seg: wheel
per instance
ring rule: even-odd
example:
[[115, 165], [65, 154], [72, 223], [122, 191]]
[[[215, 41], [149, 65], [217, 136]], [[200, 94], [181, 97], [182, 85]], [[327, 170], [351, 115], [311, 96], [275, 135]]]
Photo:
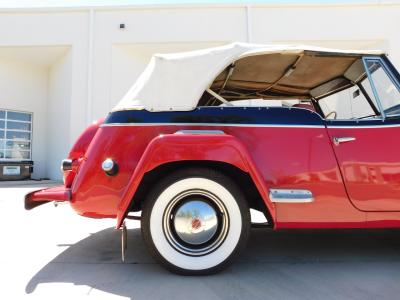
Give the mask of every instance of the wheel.
[[142, 215], [142, 235], [147, 246], [153, 256], [165, 267], [172, 272], [184, 275], [203, 275], [215, 273], [228, 266], [240, 253], [246, 245], [250, 230], [250, 214], [248, 206], [241, 191], [231, 179], [221, 173], [208, 169], [197, 168], [181, 170], [169, 175], [159, 182], [148, 196], [144, 203]]

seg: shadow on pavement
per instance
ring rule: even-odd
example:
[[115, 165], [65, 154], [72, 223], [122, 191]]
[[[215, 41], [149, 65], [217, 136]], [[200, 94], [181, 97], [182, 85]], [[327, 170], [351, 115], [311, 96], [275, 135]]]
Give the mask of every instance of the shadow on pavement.
[[128, 233], [128, 263], [120, 262], [119, 241], [119, 232], [111, 228], [98, 232], [71, 246], [41, 269], [29, 282], [26, 287], [26, 293], [33, 293], [38, 284], [57, 282], [85, 285], [97, 290], [134, 299], [267, 299], [342, 299], [346, 298], [361, 299], [394, 299], [400, 295], [400, 230], [306, 230], [274, 231], [266, 229], [253, 229], [246, 253], [232, 266], [224, 272], [212, 276], [194, 277], [184, 277], [171, 274], [158, 265], [148, 254], [141, 238], [140, 229], [131, 229]]

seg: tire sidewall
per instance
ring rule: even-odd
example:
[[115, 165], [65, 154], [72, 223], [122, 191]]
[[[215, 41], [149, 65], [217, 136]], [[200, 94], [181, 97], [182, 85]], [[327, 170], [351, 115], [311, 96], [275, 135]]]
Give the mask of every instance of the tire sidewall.
[[[142, 234], [145, 242], [155, 258], [170, 270], [176, 273], [187, 275], [198, 275], [214, 273], [226, 267], [242, 250], [246, 244], [249, 235], [250, 221], [249, 209], [241, 191], [236, 186], [231, 179], [220, 173], [205, 169], [191, 169], [177, 172], [169, 176], [160, 182], [146, 200], [144, 204], [142, 219]], [[229, 216], [228, 233], [221, 245], [212, 252], [203, 256], [188, 256], [176, 250], [168, 241], [163, 230], [163, 222], [164, 212], [170, 201], [178, 194], [191, 189], [204, 189], [218, 197], [223, 203]]]

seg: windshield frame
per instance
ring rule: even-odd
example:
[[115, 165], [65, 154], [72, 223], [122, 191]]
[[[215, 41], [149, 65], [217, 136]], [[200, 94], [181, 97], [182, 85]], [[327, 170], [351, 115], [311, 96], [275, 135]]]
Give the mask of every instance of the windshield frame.
[[[388, 78], [393, 84], [397, 89], [400, 94], [400, 85], [397, 70], [394, 74], [393, 70], [394, 68], [385, 56], [385, 60], [382, 56], [364, 56], [363, 61], [365, 70], [369, 79], [372, 91], [380, 110], [383, 121], [384, 120], [389, 117], [396, 117], [400, 116], [400, 114], [393, 114], [387, 115], [386, 111], [383, 107], [381, 100], [371, 73], [367, 65], [368, 62], [374, 62], [378, 63], [385, 73]], [[400, 104], [400, 98], [399, 100], [399, 106]]]

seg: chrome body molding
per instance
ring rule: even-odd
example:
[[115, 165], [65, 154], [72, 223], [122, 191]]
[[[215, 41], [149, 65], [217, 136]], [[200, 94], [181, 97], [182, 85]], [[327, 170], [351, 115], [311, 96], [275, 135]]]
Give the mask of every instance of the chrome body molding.
[[176, 134], [225, 134], [224, 131], [220, 130], [180, 130], [176, 132], [174, 133]]
[[[134, 126], [198, 126], [231, 127], [238, 127], [273, 128], [325, 128], [325, 125], [304, 125], [266, 124], [249, 124], [215, 123], [107, 123], [99, 126], [102, 127], [120, 127], [127, 126], [125, 127]], [[382, 121], [382, 124], [368, 125], [364, 125], [361, 121], [355, 125], [340, 125], [340, 123], [332, 124], [327, 125], [326, 128], [331, 129], [360, 129], [377, 128], [381, 128], [400, 127], [400, 124], [384, 124]]]
[[359, 123], [358, 124], [353, 126], [343, 125], [328, 125], [327, 128], [330, 129], [363, 129], [382, 128], [387, 128], [396, 127], [400, 127], [400, 124], [387, 124], [381, 123], [383, 124], [369, 125], [363, 125]]
[[269, 196], [271, 202], [280, 203], [309, 203], [314, 201], [314, 198], [312, 192], [308, 190], [302, 189], [270, 189]]
[[345, 143], [349, 142], [354, 141], [357, 139], [354, 137], [334, 137], [333, 140], [334, 145], [338, 146], [339, 145], [342, 143]]
[[101, 127], [126, 126], [203, 126], [226, 127], [261, 127], [282, 128], [325, 128], [325, 125], [293, 125], [287, 124], [289, 125], [281, 124], [246, 124], [224, 123], [106, 123], [99, 126]]

